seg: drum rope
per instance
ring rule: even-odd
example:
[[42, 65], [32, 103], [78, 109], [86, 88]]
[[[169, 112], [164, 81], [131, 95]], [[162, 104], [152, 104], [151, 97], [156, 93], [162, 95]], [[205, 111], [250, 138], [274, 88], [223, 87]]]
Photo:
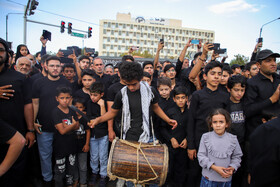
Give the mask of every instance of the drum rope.
[[[132, 143], [124, 140], [119, 140], [120, 142], [128, 145], [133, 147], [137, 149], [137, 179], [135, 179], [131, 181], [135, 184], [141, 184], [146, 183], [150, 181], [154, 180], [158, 178], [158, 175], [157, 174], [148, 160], [145, 154], [142, 149], [142, 148], [153, 147], [156, 145], [143, 145], [140, 143], [137, 145], [134, 144], [136, 143]], [[148, 164], [153, 173], [154, 173], [155, 177], [148, 179], [140, 181], [139, 180], [139, 151], [140, 151]], [[155, 146], [159, 146], [161, 145], [157, 145]], [[123, 179], [126, 180], [128, 179]]]

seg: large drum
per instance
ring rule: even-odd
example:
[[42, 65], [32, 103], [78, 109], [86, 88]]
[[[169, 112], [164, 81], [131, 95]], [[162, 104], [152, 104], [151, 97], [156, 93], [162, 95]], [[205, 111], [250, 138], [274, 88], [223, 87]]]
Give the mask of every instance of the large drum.
[[107, 173], [111, 180], [115, 180], [117, 178], [132, 182], [136, 184], [158, 184], [160, 187], [164, 184], [167, 176], [168, 166], [168, 159], [169, 161], [168, 153], [168, 149], [166, 145], [157, 144], [157, 145], [135, 142], [117, 139], [115, 139], [112, 144], [109, 157], [107, 169]]

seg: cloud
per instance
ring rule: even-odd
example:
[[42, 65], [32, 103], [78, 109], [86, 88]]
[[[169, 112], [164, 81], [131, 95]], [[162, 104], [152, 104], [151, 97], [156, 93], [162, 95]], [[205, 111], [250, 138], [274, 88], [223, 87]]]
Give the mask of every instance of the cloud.
[[250, 4], [248, 3], [244, 0], [234, 0], [232, 1], [231, 1], [214, 5], [213, 5], [207, 8], [210, 10], [210, 11], [216, 14], [220, 14], [231, 13], [243, 11], [256, 12], [258, 12], [260, 9], [255, 6], [257, 5]]

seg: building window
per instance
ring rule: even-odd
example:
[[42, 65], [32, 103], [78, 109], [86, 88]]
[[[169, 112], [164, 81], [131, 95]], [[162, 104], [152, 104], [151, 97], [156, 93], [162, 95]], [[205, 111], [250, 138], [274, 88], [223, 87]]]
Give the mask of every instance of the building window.
[[110, 47], [111, 51], [113, 49], [113, 45], [111, 45]]
[[118, 28], [118, 23], [116, 23], [116, 28]]
[[103, 43], [103, 49], [107, 48], [106, 47], [105, 43], [104, 45]]
[[114, 35], [114, 31], [112, 29], [111, 31], [111, 35]]
[[106, 29], [103, 29], [103, 34], [106, 34]]
[[115, 40], [116, 44], [118, 41], [118, 39], [116, 37]]
[[121, 36], [121, 31], [117, 32], [119, 33], [119, 36]]
[[122, 43], [125, 43], [125, 39], [122, 39]]
[[110, 28], [111, 27], [111, 23], [109, 21], [108, 23], [108, 27]]

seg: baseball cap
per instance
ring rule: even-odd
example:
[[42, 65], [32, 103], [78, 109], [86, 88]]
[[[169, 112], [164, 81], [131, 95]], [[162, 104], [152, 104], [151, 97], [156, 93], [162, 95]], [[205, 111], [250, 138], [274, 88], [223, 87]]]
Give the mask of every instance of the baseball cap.
[[280, 57], [280, 54], [278, 53], [273, 53], [271, 50], [267, 49], [263, 49], [265, 50], [261, 50], [257, 55], [257, 61], [266, 59], [267, 58], [271, 56], [276, 57]]
[[240, 65], [238, 64], [233, 64], [231, 67], [231, 69], [240, 68]]

